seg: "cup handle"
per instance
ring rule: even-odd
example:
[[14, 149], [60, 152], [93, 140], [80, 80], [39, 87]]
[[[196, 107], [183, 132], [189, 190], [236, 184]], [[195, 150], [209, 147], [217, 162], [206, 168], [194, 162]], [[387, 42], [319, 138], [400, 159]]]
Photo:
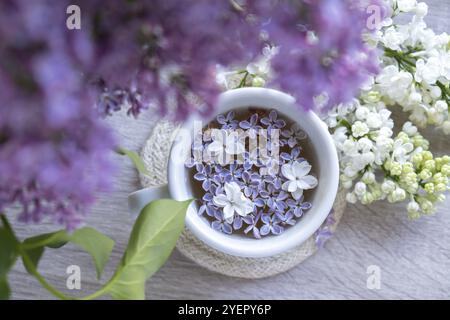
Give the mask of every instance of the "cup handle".
[[138, 216], [143, 208], [152, 201], [155, 200], [165, 198], [170, 198], [169, 190], [167, 185], [160, 185], [162, 186], [150, 187], [146, 188], [136, 191], [132, 193], [128, 196], [128, 203], [129, 211], [133, 217]]

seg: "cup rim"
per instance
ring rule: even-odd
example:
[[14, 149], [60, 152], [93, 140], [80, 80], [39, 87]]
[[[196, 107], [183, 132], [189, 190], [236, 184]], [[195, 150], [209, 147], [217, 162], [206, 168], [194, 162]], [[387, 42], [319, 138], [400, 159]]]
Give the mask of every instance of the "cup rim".
[[[260, 258], [277, 255], [299, 246], [315, 233], [326, 219], [332, 209], [337, 193], [339, 181], [339, 166], [337, 152], [330, 134], [326, 126], [313, 111], [305, 111], [295, 106], [295, 98], [278, 90], [263, 88], [238, 88], [223, 93], [219, 96], [216, 111], [211, 119], [217, 115], [241, 107], [256, 106], [268, 109], [272, 108], [280, 111], [299, 124], [307, 133], [314, 148], [320, 145], [320, 154], [316, 150], [320, 171], [318, 188], [321, 192], [315, 196], [321, 198], [314, 201], [313, 206], [295, 225], [288, 228], [281, 235], [265, 237], [261, 239], [255, 239], [234, 235], [226, 235], [211, 228], [197, 213], [195, 202], [190, 204], [186, 216], [186, 227], [199, 239], [209, 246], [226, 254], [243, 257]], [[171, 149], [168, 165], [168, 179], [169, 191], [173, 199], [180, 201], [186, 200], [192, 197], [189, 193], [187, 186], [190, 178], [183, 164], [175, 163], [171, 155], [181, 152], [187, 148], [185, 142], [175, 140]], [[192, 117], [180, 127], [185, 130], [193, 130], [194, 121], [200, 118]]]

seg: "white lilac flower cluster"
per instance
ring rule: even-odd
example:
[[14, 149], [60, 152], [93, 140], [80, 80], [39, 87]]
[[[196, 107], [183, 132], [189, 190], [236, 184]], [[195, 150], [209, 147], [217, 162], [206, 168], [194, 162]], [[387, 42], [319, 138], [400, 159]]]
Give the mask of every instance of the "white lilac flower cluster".
[[391, 113], [382, 100], [379, 92], [371, 90], [362, 92], [360, 99], [348, 104], [338, 106], [330, 112], [325, 120], [330, 128], [338, 151], [340, 155], [341, 177], [341, 182], [344, 188], [349, 190], [346, 197], [348, 202], [353, 203], [359, 201], [363, 204], [367, 205], [379, 200], [386, 200], [390, 202], [399, 202], [408, 201], [407, 209], [410, 218], [417, 218], [424, 214], [432, 214], [435, 210], [435, 204], [445, 199], [444, 192], [449, 191], [450, 163], [450, 156], [435, 158], [428, 149], [429, 143], [418, 131], [417, 127], [410, 122], [404, 124], [400, 133], [394, 137], [393, 130], [394, 123], [391, 117]]
[[[223, 233], [230, 234], [241, 231], [259, 239], [270, 234], [279, 235], [288, 227], [295, 224], [313, 205], [305, 200], [304, 190], [314, 189], [318, 184], [317, 178], [311, 175], [312, 167], [306, 159], [302, 157], [302, 147], [299, 141], [307, 138], [306, 134], [295, 124], [281, 119], [275, 110], [268, 112], [259, 109], [250, 112], [249, 116], [242, 119], [238, 118], [233, 111], [217, 117], [201, 134], [201, 140], [192, 144], [193, 158], [185, 165], [193, 170], [193, 178], [202, 186], [196, 189], [202, 190], [199, 211], [210, 223], [212, 228]], [[250, 142], [258, 140], [258, 145]]]
[[[365, 175], [363, 180], [374, 180], [375, 174], [371, 168], [382, 165], [389, 156], [393, 148], [394, 143], [392, 138], [393, 134], [392, 130], [394, 123], [390, 117], [391, 113], [381, 101], [361, 102], [355, 99], [354, 101], [348, 104], [338, 106], [330, 112], [325, 120], [333, 134], [335, 144], [340, 155], [340, 164], [342, 173], [341, 180], [345, 188], [351, 188], [355, 179], [361, 174]], [[371, 100], [375, 97], [368, 96]]]
[[[354, 203], [358, 201], [366, 205], [378, 200], [386, 200], [390, 202], [401, 202], [406, 201], [409, 218], [417, 218], [424, 214], [432, 214], [435, 210], [435, 204], [445, 199], [444, 193], [449, 190], [450, 156], [435, 158], [428, 149], [429, 143], [418, 131], [417, 127], [433, 125], [450, 134], [449, 110], [450, 106], [450, 37], [445, 33], [437, 35], [427, 27], [423, 19], [427, 13], [427, 5], [413, 0], [391, 0], [392, 15], [382, 22], [378, 31], [368, 39], [368, 42], [383, 49], [385, 53], [380, 62], [381, 72], [362, 88], [360, 97], [351, 103], [335, 107], [325, 119], [334, 137], [336, 146], [340, 154], [341, 180], [343, 187], [348, 190], [347, 201]], [[410, 113], [410, 121], [404, 124], [399, 134], [395, 136], [393, 132], [394, 123], [388, 108], [400, 107], [406, 112]], [[412, 20], [407, 24], [394, 24], [396, 16], [404, 13], [413, 13]]]
[[279, 48], [275, 46], [270, 46], [268, 45], [262, 49], [262, 53], [256, 60], [250, 63], [243, 69], [230, 71], [222, 68], [221, 66], [217, 66], [216, 79], [217, 83], [225, 90], [248, 86], [259, 87], [263, 87], [268, 79], [270, 79], [273, 74], [271, 66], [271, 59], [279, 52]]
[[[430, 125], [438, 127], [446, 134], [450, 134], [450, 120], [449, 116], [450, 104], [450, 36], [446, 33], [437, 34], [425, 24], [424, 18], [427, 14], [428, 8], [425, 3], [414, 0], [395, 0], [391, 2], [393, 10], [393, 18], [389, 18], [384, 21], [374, 40], [385, 52], [382, 62], [382, 70], [375, 80], [375, 87], [381, 94], [385, 103], [390, 106], [400, 105], [405, 111], [410, 113], [410, 120], [419, 127]], [[396, 17], [405, 13], [413, 14], [412, 20], [405, 24], [394, 23]]]

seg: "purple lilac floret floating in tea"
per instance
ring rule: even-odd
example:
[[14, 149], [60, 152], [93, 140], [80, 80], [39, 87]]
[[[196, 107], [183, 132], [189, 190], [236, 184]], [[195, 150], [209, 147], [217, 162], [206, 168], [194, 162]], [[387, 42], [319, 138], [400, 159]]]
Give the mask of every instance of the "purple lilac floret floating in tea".
[[[318, 184], [318, 180], [311, 173], [312, 167], [306, 159], [302, 157], [302, 148], [301, 141], [309, 137], [294, 123], [282, 119], [274, 109], [269, 112], [259, 110], [251, 113], [245, 120], [238, 120], [233, 111], [226, 114], [217, 116], [216, 121], [203, 131], [201, 142], [197, 141], [192, 144], [192, 152], [203, 155], [201, 159], [191, 158], [185, 165], [192, 169], [194, 179], [199, 182], [203, 190], [198, 213], [207, 217], [213, 229], [228, 234], [240, 231], [259, 239], [270, 234], [278, 235], [284, 232], [286, 228], [293, 225], [313, 206], [304, 199], [304, 190], [314, 189]], [[262, 147], [268, 150], [261, 150], [261, 143], [252, 149], [247, 139], [255, 138], [267, 141]], [[224, 155], [234, 157], [235, 160], [225, 163], [219, 161], [219, 157]], [[275, 164], [279, 170], [274, 172]], [[272, 152], [277, 148], [278, 153]]]

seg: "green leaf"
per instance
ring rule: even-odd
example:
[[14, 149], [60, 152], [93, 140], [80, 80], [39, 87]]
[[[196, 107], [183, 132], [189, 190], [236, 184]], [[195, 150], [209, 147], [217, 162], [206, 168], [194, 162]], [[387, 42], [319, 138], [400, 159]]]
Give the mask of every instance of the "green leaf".
[[112, 251], [115, 243], [112, 239], [94, 229], [89, 227], [85, 227], [77, 230], [70, 236], [70, 241], [75, 244], [79, 246], [91, 255], [93, 259], [96, 269], [97, 274], [97, 278], [100, 279], [102, 273]]
[[10, 295], [10, 291], [7, 279], [7, 275], [10, 270], [14, 264], [18, 256], [17, 243], [15, 236], [12, 234], [10, 229], [4, 227], [0, 227], [0, 300], [8, 299]]
[[2, 276], [4, 277], [0, 277], [0, 300], [8, 300], [11, 292], [10, 289], [6, 276]]
[[144, 175], [148, 175], [149, 174], [145, 166], [145, 165], [140, 157], [136, 152], [122, 148], [118, 148], [116, 151], [118, 154], [126, 156], [131, 159], [134, 165], [139, 172]]
[[[60, 248], [68, 242], [71, 242], [75, 244], [91, 255], [95, 265], [98, 279], [100, 278], [114, 245], [114, 241], [110, 238], [90, 227], [84, 227], [86, 228], [77, 229], [73, 234], [69, 234], [64, 230], [40, 235], [26, 239], [21, 246], [25, 251], [36, 269], [45, 250], [45, 247], [54, 248]], [[29, 265], [24, 263], [25, 267], [30, 274], [31, 272]]]
[[6, 275], [16, 260], [17, 256], [17, 244], [15, 238], [8, 229], [1, 227], [0, 230], [0, 276]]
[[[54, 248], [59, 248], [65, 245], [69, 240], [69, 235], [63, 230], [54, 232], [43, 234], [25, 239], [21, 245], [21, 246], [27, 255], [30, 259], [35, 269], [37, 269], [40, 260], [45, 250], [45, 247]], [[29, 264], [25, 262], [22, 257], [25, 267], [28, 272], [32, 274]]]
[[42, 234], [28, 238], [24, 240], [22, 245], [25, 249], [29, 248], [40, 247], [59, 248], [65, 245], [69, 240], [69, 236], [65, 230], [61, 230], [55, 232]]
[[192, 200], [181, 202], [168, 199], [162, 199], [151, 202], [144, 208], [136, 221], [132, 231], [128, 245], [120, 264], [106, 291], [110, 293], [114, 299], [145, 299], [145, 282], [150, 277], [163, 265], [170, 255], [184, 227], [185, 215], [188, 207]]
[[[40, 260], [44, 252], [45, 248], [46, 247], [35, 247], [37, 248], [30, 249], [25, 251], [28, 256], [29, 257], [33, 267], [37, 269]], [[33, 274], [33, 272], [28, 263], [22, 258], [22, 260], [25, 267], [28, 273]]]

